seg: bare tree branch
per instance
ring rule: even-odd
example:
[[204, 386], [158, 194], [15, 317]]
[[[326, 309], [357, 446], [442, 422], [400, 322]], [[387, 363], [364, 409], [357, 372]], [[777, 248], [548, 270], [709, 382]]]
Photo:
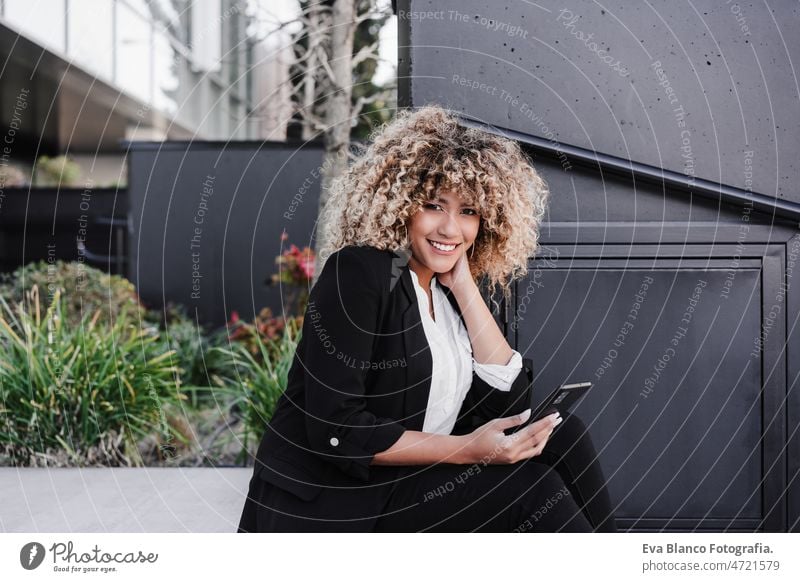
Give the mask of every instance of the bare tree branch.
[[363, 109], [364, 105], [370, 104], [382, 99], [388, 98], [387, 91], [381, 91], [367, 97], [359, 96], [357, 99], [352, 111], [351, 118], [351, 127], [357, 127], [360, 115]]
[[359, 16], [355, 19], [355, 24], [357, 25], [364, 21], [369, 20], [379, 20], [387, 16], [388, 12], [382, 11], [376, 12], [368, 12], [363, 14]]
[[354, 55], [352, 62], [352, 67], [355, 68], [359, 64], [364, 61], [370, 58], [374, 59], [378, 57], [379, 44], [379, 40], [377, 40], [369, 46], [362, 47], [356, 55]]
[[332, 85], [334, 90], [341, 89], [341, 85], [339, 85], [335, 74], [330, 66], [330, 64], [327, 59], [321, 59], [321, 65]]

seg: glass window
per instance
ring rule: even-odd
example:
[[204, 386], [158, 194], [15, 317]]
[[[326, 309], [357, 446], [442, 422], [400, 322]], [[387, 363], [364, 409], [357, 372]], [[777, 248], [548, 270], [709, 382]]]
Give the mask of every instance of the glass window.
[[116, 30], [117, 34], [116, 67], [116, 83], [125, 91], [147, 103], [151, 103], [151, 52], [152, 48], [151, 31], [151, 23], [146, 20], [124, 3], [119, 2], [117, 6]]
[[192, 31], [191, 47], [194, 70], [216, 72], [220, 70], [221, 46], [221, 17], [222, 13], [221, 6], [221, 0], [206, 0], [199, 3], [194, 3], [192, 7]]
[[178, 68], [181, 62], [181, 56], [172, 46], [169, 39], [165, 33], [157, 28], [154, 37], [154, 65], [155, 69], [154, 106], [158, 109], [172, 115], [177, 114], [178, 107], [176, 102], [179, 83]]
[[150, 9], [149, 0], [116, 0], [120, 3], [123, 3], [132, 9], [141, 16], [145, 17], [149, 17], [150, 13]]
[[33, 2], [29, 0], [4, 0], [4, 15], [5, 19], [27, 36], [44, 46], [62, 54], [66, 52], [65, 38], [66, 16], [66, 9], [65, 0], [49, 0], [45, 2]]
[[82, 0], [70, 3], [68, 16], [68, 39], [67, 54], [80, 66], [97, 75], [110, 81], [113, 77], [113, 3], [106, 0]]
[[254, 43], [248, 40], [244, 43], [246, 51], [246, 70], [245, 83], [246, 81], [245, 96], [246, 104], [248, 108], [252, 106], [253, 88], [254, 66], [254, 57], [253, 53], [254, 49]]
[[188, 47], [189, 41], [188, 31], [186, 25], [189, 15], [189, 11], [191, 4], [191, 0], [150, 0], [149, 9], [154, 21], [162, 25], [168, 33], [174, 40], [183, 45]]
[[229, 15], [228, 20], [228, 52], [227, 57], [229, 76], [229, 82], [234, 88], [233, 90], [234, 94], [239, 94], [235, 86], [239, 82], [240, 64], [239, 54], [244, 48], [244, 43], [241, 42], [239, 30], [239, 15], [235, 13]]

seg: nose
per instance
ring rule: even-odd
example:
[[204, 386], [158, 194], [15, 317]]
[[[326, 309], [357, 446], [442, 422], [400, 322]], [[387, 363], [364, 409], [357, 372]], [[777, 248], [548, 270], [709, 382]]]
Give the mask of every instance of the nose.
[[461, 240], [461, 231], [460, 226], [455, 218], [451, 213], [446, 211], [444, 213], [438, 229], [439, 235], [448, 240]]

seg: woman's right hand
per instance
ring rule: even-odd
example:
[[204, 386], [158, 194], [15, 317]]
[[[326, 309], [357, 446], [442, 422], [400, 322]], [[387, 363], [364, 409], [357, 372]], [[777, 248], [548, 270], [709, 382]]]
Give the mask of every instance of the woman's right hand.
[[471, 433], [465, 436], [467, 443], [468, 457], [472, 462], [486, 464], [512, 464], [525, 459], [540, 455], [555, 427], [563, 420], [558, 412], [549, 415], [510, 435], [504, 434], [505, 430], [524, 423], [530, 417], [531, 409], [520, 414], [491, 420]]

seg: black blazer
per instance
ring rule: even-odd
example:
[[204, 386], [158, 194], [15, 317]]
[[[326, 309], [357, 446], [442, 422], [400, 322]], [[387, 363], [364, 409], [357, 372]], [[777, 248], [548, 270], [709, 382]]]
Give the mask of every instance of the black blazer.
[[[279, 401], [256, 454], [254, 474], [293, 495], [281, 497], [299, 500], [293, 507], [271, 508], [290, 513], [301, 508], [303, 515], [324, 515], [326, 519], [350, 520], [342, 530], [370, 531], [381, 511], [400, 467], [369, 464], [375, 454], [391, 447], [406, 430], [422, 431], [431, 382], [432, 360], [408, 266], [409, 253], [383, 250], [368, 246], [346, 246], [330, 256], [310, 293], [299, 344], [289, 372], [287, 388]], [[493, 418], [522, 412], [531, 405], [530, 383], [532, 375], [531, 362], [525, 357], [523, 369], [508, 392], [494, 389], [475, 373], [452, 434], [466, 434]], [[461, 317], [456, 298], [443, 286], [449, 300]]]

